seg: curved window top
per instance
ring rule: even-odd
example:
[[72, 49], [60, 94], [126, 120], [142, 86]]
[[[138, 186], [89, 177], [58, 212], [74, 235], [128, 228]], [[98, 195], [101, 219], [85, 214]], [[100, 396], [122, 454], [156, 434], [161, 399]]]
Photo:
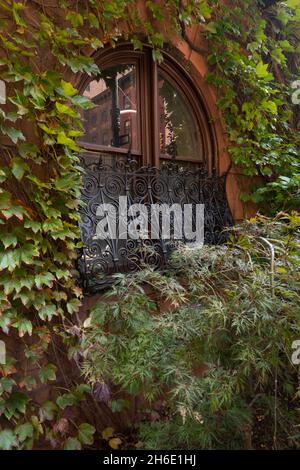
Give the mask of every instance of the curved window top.
[[99, 66], [101, 70], [101, 78], [87, 83], [83, 94], [91, 98], [96, 106], [92, 109], [82, 111], [85, 133], [79, 140], [80, 145], [88, 150], [117, 155], [125, 154], [129, 151], [139, 158], [143, 164], [158, 165], [162, 161], [174, 159], [185, 164], [207, 166], [213, 154], [214, 144], [212, 129], [201, 102], [201, 98], [188, 77], [179, 65], [167, 58], [160, 65], [152, 61], [151, 50], [146, 48], [142, 51], [134, 51], [128, 47], [120, 47], [104, 54], [102, 61], [100, 56]]

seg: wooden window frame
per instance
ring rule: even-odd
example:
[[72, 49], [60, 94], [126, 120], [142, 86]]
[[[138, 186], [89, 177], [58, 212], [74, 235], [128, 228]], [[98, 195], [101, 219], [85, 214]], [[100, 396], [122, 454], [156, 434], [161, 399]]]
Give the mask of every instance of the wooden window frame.
[[[203, 96], [191, 76], [185, 69], [183, 65], [168, 52], [164, 53], [164, 59], [162, 63], [158, 64], [152, 60], [152, 47], [145, 44], [142, 51], [135, 51], [131, 43], [122, 43], [115, 48], [107, 47], [95, 53], [95, 60], [101, 70], [121, 64], [135, 65], [136, 77], [138, 119], [137, 125], [140, 144], [140, 149], [131, 151], [132, 155], [140, 160], [141, 164], [159, 167], [161, 160], [172, 159], [167, 155], [160, 157], [159, 117], [157, 109], [158, 95], [158, 71], [160, 70], [173, 85], [182, 92], [184, 98], [191, 108], [196, 119], [198, 128], [202, 138], [203, 146], [203, 160], [198, 162], [204, 164], [209, 174], [216, 170], [217, 165], [216, 158], [216, 141], [214, 129], [211, 118], [209, 117]], [[128, 149], [113, 147], [109, 147], [97, 144], [78, 142], [83, 150], [112, 154], [127, 155]], [[79, 90], [82, 94], [92, 80], [89, 76], [84, 76], [79, 85]], [[183, 158], [185, 162], [197, 163], [195, 159]]]

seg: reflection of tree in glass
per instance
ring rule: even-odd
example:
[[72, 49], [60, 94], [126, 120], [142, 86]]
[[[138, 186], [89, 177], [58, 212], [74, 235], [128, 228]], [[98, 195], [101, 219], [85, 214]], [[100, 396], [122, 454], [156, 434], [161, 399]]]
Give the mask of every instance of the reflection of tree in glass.
[[101, 72], [101, 77], [105, 82], [106, 86], [110, 89], [111, 93], [111, 116], [112, 138], [112, 145], [116, 147], [120, 147], [120, 114], [118, 92], [118, 80], [119, 76], [123, 71], [124, 73], [129, 66], [123, 65], [125, 66], [119, 65], [106, 70]]
[[131, 71], [132, 67], [127, 65], [128, 64], [121, 64], [102, 70], [101, 71], [97, 78], [99, 80], [101, 79], [105, 81], [106, 86], [111, 89], [117, 76], [119, 78], [125, 73], [123, 72], [127, 72]]
[[197, 150], [194, 133], [194, 124], [191, 113], [189, 112], [186, 104], [180, 95], [172, 85], [161, 77], [159, 94], [163, 101], [163, 120], [165, 129], [166, 143], [163, 152], [173, 156], [187, 156], [194, 157]]

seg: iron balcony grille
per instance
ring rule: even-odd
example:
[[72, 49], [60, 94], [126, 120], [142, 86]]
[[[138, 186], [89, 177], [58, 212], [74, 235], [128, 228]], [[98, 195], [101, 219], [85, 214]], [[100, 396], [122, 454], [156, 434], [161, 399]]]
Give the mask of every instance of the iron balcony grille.
[[[81, 162], [83, 169], [83, 185], [81, 193], [83, 204], [80, 210], [81, 219], [80, 224], [81, 236], [84, 246], [80, 251], [76, 265], [80, 275], [80, 283], [86, 294], [92, 294], [113, 282], [113, 274], [121, 272], [134, 272], [144, 264], [157, 268], [165, 266], [169, 255], [176, 245], [171, 236], [169, 241], [162, 238], [153, 240], [149, 239], [138, 240], [130, 239], [125, 240], [115, 239], [102, 240], [96, 237], [96, 228], [100, 219], [96, 213], [99, 204], [109, 203], [117, 208], [120, 196], [127, 196], [128, 206], [138, 203], [146, 204], [149, 208], [151, 204], [190, 204], [194, 207], [198, 204], [205, 204], [204, 231], [204, 242], [208, 244], [222, 244], [226, 239], [226, 233], [223, 229], [233, 224], [233, 220], [227, 201], [225, 189], [225, 177], [214, 175], [210, 176], [201, 168], [194, 168], [184, 167], [181, 163], [171, 162], [161, 168], [140, 166], [136, 160], [111, 156], [103, 158], [99, 153], [97, 157], [88, 155], [81, 156]], [[175, 222], [171, 218], [171, 225]]]

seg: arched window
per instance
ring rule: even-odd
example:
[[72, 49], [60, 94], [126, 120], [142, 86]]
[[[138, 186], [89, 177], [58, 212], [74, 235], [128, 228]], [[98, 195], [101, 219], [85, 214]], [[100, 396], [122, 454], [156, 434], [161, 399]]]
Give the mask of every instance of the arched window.
[[120, 158], [129, 152], [143, 165], [159, 166], [173, 159], [185, 166], [201, 166], [210, 171], [214, 165], [215, 148], [213, 128], [205, 109], [201, 95], [189, 75], [180, 64], [167, 54], [161, 64], [153, 62], [151, 47], [145, 47], [143, 51], [134, 51], [131, 45], [126, 44], [113, 49], [101, 51], [96, 59], [102, 74], [97, 81], [86, 79], [82, 86], [82, 92], [94, 102], [96, 108], [83, 111], [85, 134], [79, 141], [80, 145], [88, 151], [95, 151], [105, 155]]
[[[134, 51], [131, 45], [123, 45], [116, 48], [101, 51], [96, 59], [102, 74], [95, 80], [85, 79], [80, 90], [94, 102], [95, 108], [83, 111], [85, 132], [79, 141], [82, 151], [82, 163], [85, 171], [83, 180], [81, 218], [80, 227], [84, 246], [78, 260], [78, 268], [86, 292], [94, 292], [111, 281], [109, 277], [112, 273], [135, 270], [141, 262], [156, 267], [164, 265], [172, 248], [175, 227], [182, 228], [182, 218], [169, 214], [169, 230], [162, 227], [152, 235], [152, 230], [160, 216], [153, 220], [151, 213], [153, 207], [162, 204], [171, 208], [175, 204], [183, 208], [186, 203], [194, 211], [189, 220], [194, 234], [202, 231], [196, 228], [195, 209], [198, 204], [205, 204], [204, 229], [204, 241], [208, 243], [219, 243], [224, 240], [223, 227], [231, 223], [231, 216], [227, 205], [224, 182], [224, 178], [216, 176], [216, 147], [212, 122], [206, 112], [203, 99], [191, 77], [183, 67], [169, 55], [165, 54], [164, 61], [159, 64], [153, 61], [151, 48], [146, 46], [143, 51]], [[137, 239], [129, 234], [130, 224], [137, 224], [143, 236]], [[110, 230], [111, 236], [102, 238], [98, 236], [97, 228], [99, 224]], [[140, 203], [138, 211], [145, 224], [142, 229], [139, 221], [130, 211]], [[120, 197], [125, 197], [128, 214], [120, 202]], [[186, 241], [186, 234], [182, 233], [181, 240]]]

